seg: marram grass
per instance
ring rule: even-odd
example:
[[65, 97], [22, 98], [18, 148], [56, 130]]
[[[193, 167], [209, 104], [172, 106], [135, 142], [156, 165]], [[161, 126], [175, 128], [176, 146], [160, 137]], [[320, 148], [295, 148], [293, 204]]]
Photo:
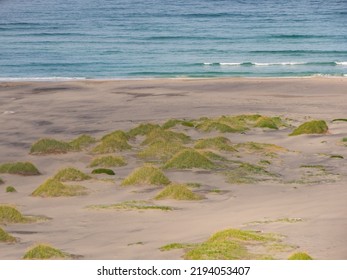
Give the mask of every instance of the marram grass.
[[222, 151], [227, 151], [232, 152], [237, 150], [231, 146], [231, 143], [229, 139], [225, 137], [221, 136], [217, 137], [204, 139], [199, 139], [195, 144], [194, 148], [199, 149], [210, 149]]
[[97, 140], [89, 135], [86, 135], [84, 134], [76, 138], [69, 142], [69, 143], [74, 150], [79, 151], [84, 149], [88, 147], [96, 142], [96, 141]]
[[121, 184], [122, 186], [137, 185], [167, 185], [171, 182], [170, 181], [159, 168], [155, 167], [151, 165], [146, 165], [136, 169], [123, 180]]
[[7, 186], [6, 188], [6, 192], [9, 193], [14, 193], [18, 191], [12, 186]]
[[83, 195], [87, 193], [86, 188], [82, 186], [72, 185], [66, 185], [55, 179], [48, 179], [41, 185], [32, 193], [32, 196], [45, 197], [65, 197]]
[[160, 141], [153, 143], [138, 153], [137, 156], [140, 158], [148, 160], [161, 160], [165, 161], [169, 159], [174, 155], [174, 154], [186, 148], [180, 143], [163, 141]]
[[57, 154], [66, 153], [74, 150], [74, 149], [69, 143], [49, 138], [44, 138], [39, 140], [32, 145], [30, 150], [30, 154], [38, 155], [53, 154]]
[[56, 173], [56, 175], [52, 178], [54, 179], [61, 182], [72, 181], [82, 181], [91, 179], [92, 177], [86, 174], [75, 168], [71, 167], [67, 167], [67, 168], [62, 169]]
[[115, 156], [112, 155], [108, 156], [104, 156], [93, 159], [89, 166], [92, 167], [102, 167], [106, 168], [111, 167], [119, 167], [124, 166], [127, 164], [124, 158], [120, 156]]
[[227, 182], [231, 184], [249, 184], [270, 179], [276, 176], [276, 175], [269, 172], [263, 167], [261, 166], [255, 165], [248, 163], [240, 163], [239, 166], [232, 169], [226, 172], [225, 173], [227, 178]]
[[289, 136], [294, 136], [304, 134], [324, 134], [328, 132], [328, 127], [325, 121], [323, 120], [314, 120], [312, 121], [306, 122], [302, 124], [293, 131]]
[[128, 143], [129, 138], [125, 132], [119, 130], [108, 134], [102, 137], [101, 142], [91, 151], [94, 153], [98, 154], [102, 154], [111, 153], [119, 151], [127, 150], [131, 149], [131, 147]]
[[160, 129], [160, 125], [156, 124], [148, 123], [143, 123], [131, 129], [127, 134], [130, 137], [135, 137], [139, 135], [143, 136], [148, 134], [149, 133], [153, 130], [156, 129]]
[[167, 206], [156, 205], [146, 201], [139, 201], [134, 200], [130, 201], [125, 201], [120, 203], [105, 205], [93, 205], [88, 207], [89, 209], [102, 210], [156, 210], [169, 211], [173, 210], [171, 207]]
[[194, 123], [192, 121], [176, 119], [171, 119], [167, 121], [162, 125], [163, 130], [164, 129], [169, 129], [178, 125], [181, 125], [187, 127], [194, 127]]
[[174, 155], [169, 161], [168, 160], [164, 166], [165, 169], [169, 169], [173, 168], [178, 169], [189, 169], [193, 168], [208, 169], [212, 169], [216, 168], [216, 165], [204, 155], [193, 149], [186, 149]]
[[154, 129], [151, 131], [146, 135], [146, 139], [141, 143], [144, 145], [149, 145], [161, 141], [159, 142], [164, 142], [185, 144], [190, 142], [191, 138], [185, 134], [168, 130], [166, 130], [159, 128], [161, 129]]
[[32, 221], [33, 220], [28, 217], [23, 216], [16, 208], [8, 205], [0, 205], [0, 224], [15, 223], [24, 223]]
[[46, 244], [38, 244], [27, 251], [23, 257], [23, 259], [36, 260], [60, 259], [67, 259], [71, 257], [69, 254], [62, 252], [62, 251], [51, 246]]
[[204, 198], [200, 195], [196, 194], [190, 190], [188, 185], [183, 184], [171, 184], [167, 186], [155, 196], [155, 199], [160, 200], [164, 199], [185, 200], [200, 200]]
[[311, 256], [304, 252], [297, 252], [293, 254], [287, 259], [290, 260], [313, 260], [313, 258]]
[[90, 173], [95, 174], [102, 174], [111, 175], [115, 175], [115, 172], [113, 170], [104, 168], [99, 168], [95, 169]]
[[18, 240], [17, 239], [8, 233], [0, 227], [0, 242], [7, 243], [14, 243]]
[[9, 163], [1, 164], [0, 167], [0, 173], [4, 173], [21, 175], [26, 176], [36, 175], [40, 175], [40, 173], [38, 169], [32, 163], [28, 162], [17, 162], [13, 163]]

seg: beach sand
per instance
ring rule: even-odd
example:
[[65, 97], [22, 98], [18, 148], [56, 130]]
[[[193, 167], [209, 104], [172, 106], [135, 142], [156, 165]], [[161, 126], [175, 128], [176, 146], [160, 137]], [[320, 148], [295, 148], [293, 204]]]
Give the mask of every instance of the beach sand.
[[[281, 234], [286, 244], [294, 245], [292, 250], [271, 252], [275, 258], [286, 258], [294, 251], [305, 251], [316, 259], [347, 259], [346, 237], [347, 233], [347, 146], [343, 145], [342, 138], [347, 136], [347, 122], [332, 122], [333, 118], [347, 118], [347, 78], [227, 79], [168, 79], [104, 81], [100, 80], [33, 82], [0, 82], [0, 163], [22, 161], [29, 161], [35, 164], [41, 172], [40, 176], [24, 176], [0, 174], [5, 183], [0, 186], [0, 204], [13, 204], [25, 215], [45, 215], [50, 220], [27, 224], [9, 224], [0, 226], [20, 240], [17, 244], [0, 244], [0, 259], [20, 259], [28, 247], [38, 243], [46, 243], [84, 259], [180, 259], [184, 254], [183, 250], [160, 251], [160, 247], [169, 243], [196, 243], [205, 241], [214, 233], [223, 229], [234, 228], [260, 231]], [[204, 195], [206, 199], [195, 201], [183, 201], [165, 200], [154, 203], [174, 207], [173, 211], [148, 210], [144, 211], [87, 210], [88, 205], [115, 203], [132, 200], [151, 200], [160, 188], [156, 187], [121, 187], [120, 183], [134, 168], [142, 165], [143, 161], [137, 158], [134, 150], [119, 153], [127, 158], [128, 166], [114, 168], [116, 175], [114, 181], [89, 180], [80, 184], [90, 189], [88, 195], [76, 197], [44, 198], [29, 196], [35, 189], [62, 167], [73, 166], [87, 173], [92, 170], [86, 167], [94, 156], [87, 152], [73, 152], [65, 154], [40, 156], [29, 155], [30, 145], [40, 138], [49, 137], [66, 141], [85, 133], [98, 138], [115, 130], [128, 130], [143, 122], [162, 123], [172, 118], [197, 119], [201, 117], [213, 117], [241, 114], [257, 114], [282, 117], [295, 126], [312, 119], [326, 120], [330, 132], [323, 135], [304, 135], [288, 137], [293, 127], [282, 128], [278, 130], [252, 129], [243, 133], [223, 133], [233, 144], [250, 141], [275, 144], [290, 150], [278, 157], [265, 159], [270, 161], [269, 170], [281, 174], [281, 180], [272, 180], [247, 184], [228, 184], [223, 175], [209, 170], [164, 170], [171, 182], [200, 182], [203, 187], [193, 190]], [[220, 134], [208, 134], [191, 129], [181, 129], [196, 139]], [[256, 162], [260, 159], [252, 153], [238, 159]], [[323, 166], [326, 172], [320, 173], [313, 167], [308, 171], [301, 165]], [[4, 188], [10, 184], [17, 189], [18, 193], [6, 193]], [[344, 158], [331, 158], [330, 155], [339, 155]], [[217, 188], [221, 193], [210, 192]], [[287, 218], [297, 222], [285, 222]]]

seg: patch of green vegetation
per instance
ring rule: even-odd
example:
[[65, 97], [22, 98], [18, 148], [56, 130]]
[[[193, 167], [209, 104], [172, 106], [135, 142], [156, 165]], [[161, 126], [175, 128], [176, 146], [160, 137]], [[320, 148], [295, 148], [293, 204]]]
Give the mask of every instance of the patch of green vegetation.
[[7, 186], [6, 188], [6, 192], [9, 193], [14, 193], [18, 191], [12, 186]]
[[39, 171], [32, 163], [28, 162], [17, 162], [13, 163], [9, 163], [1, 164], [0, 167], [0, 173], [4, 173], [21, 175], [26, 176], [36, 175], [40, 175], [40, 173]]
[[181, 143], [163, 141], [159, 141], [151, 144], [143, 150], [138, 153], [138, 157], [148, 160], [161, 160], [165, 161], [172, 157], [175, 154], [185, 148], [184, 147]]
[[166, 245], [165, 245], [159, 248], [162, 251], [168, 251], [176, 249], [189, 249], [195, 247], [193, 246], [197, 246], [195, 244], [191, 244], [175, 243], [171, 243]]
[[301, 218], [289, 218], [285, 217], [287, 218], [281, 218], [273, 220], [270, 220], [256, 221], [248, 223], [250, 225], [262, 224], [277, 223], [294, 223], [301, 222], [304, 220]]
[[335, 159], [343, 159], [345, 158], [341, 155], [330, 155], [330, 158]]
[[298, 252], [293, 254], [287, 259], [290, 260], [313, 260], [313, 258], [311, 256], [304, 252]]
[[170, 184], [170, 181], [159, 168], [155, 167], [151, 165], [144, 165], [144, 166], [136, 169], [122, 181], [121, 185], [123, 186], [134, 185], [166, 185]]
[[93, 205], [88, 207], [89, 209], [104, 210], [156, 210], [169, 211], [173, 210], [173, 208], [168, 206], [165, 206], [155, 205], [146, 201], [138, 201], [132, 200], [134, 201], [125, 201], [120, 203], [107, 205]]
[[109, 155], [111, 156], [107, 156], [99, 157], [94, 159], [89, 166], [92, 167], [105, 167], [103, 168], [112, 167], [118, 167], [125, 166], [127, 163], [123, 157], [119, 156], [115, 156]]
[[187, 185], [187, 186], [191, 188], [200, 188], [201, 186], [201, 184], [199, 183], [190, 182], [185, 184]]
[[191, 121], [176, 119], [171, 119], [167, 121], [162, 125], [163, 130], [164, 129], [169, 129], [176, 126], [176, 125], [180, 125], [188, 127], [194, 127], [194, 123]]
[[213, 149], [217, 150], [233, 152], [237, 150], [231, 146], [231, 143], [229, 139], [225, 137], [220, 136], [220, 137], [211, 138], [203, 139], [198, 140], [195, 144], [194, 148], [199, 149]]
[[7, 205], [0, 205], [0, 224], [13, 223], [24, 223], [32, 221], [33, 219], [24, 216], [14, 207]]
[[65, 197], [83, 195], [87, 193], [85, 187], [74, 185], [65, 185], [59, 181], [55, 179], [49, 179], [46, 181], [35, 190], [32, 194], [32, 196], [47, 197]]
[[325, 121], [323, 120], [314, 120], [302, 124], [293, 131], [289, 136], [294, 136], [304, 134], [323, 134], [327, 133], [328, 129], [328, 127]]
[[247, 142], [243, 142], [245, 143], [240, 143], [235, 145], [236, 149], [246, 151], [244, 152], [251, 153], [258, 153], [266, 155], [274, 155], [280, 152], [285, 152], [288, 150], [278, 145], [276, 145], [267, 143]]
[[119, 130], [117, 130], [102, 137], [101, 141], [92, 151], [93, 153], [100, 154], [113, 153], [119, 151], [127, 150], [131, 149], [131, 147], [128, 143], [129, 136], [124, 132]]
[[23, 259], [36, 260], [58, 259], [67, 259], [71, 257], [69, 254], [62, 252], [62, 251], [50, 246], [50, 245], [43, 244], [39, 244], [34, 247], [28, 250], [23, 257]]
[[210, 193], [214, 193], [218, 194], [222, 193], [222, 190], [218, 189], [213, 189], [209, 190]]
[[0, 176], [0, 184], [3, 184], [4, 182]]
[[216, 130], [222, 132], [243, 132], [253, 127], [265, 127], [275, 129], [277, 129], [282, 126], [287, 125], [278, 117], [267, 117], [256, 114], [254, 115], [249, 115], [227, 116], [223, 116], [216, 118], [203, 118], [198, 121], [196, 126], [199, 130], [204, 131], [209, 131]]
[[44, 138], [39, 140], [32, 145], [30, 150], [30, 154], [37, 155], [53, 154], [57, 154], [66, 153], [74, 150], [74, 149], [69, 143], [49, 138]]
[[96, 143], [96, 139], [88, 135], [83, 134], [83, 135], [80, 136], [76, 138], [69, 142], [69, 143], [71, 146], [75, 151], [79, 151], [86, 148], [95, 143]]
[[326, 171], [326, 168], [322, 165], [301, 165], [300, 168], [312, 168], [317, 169], [324, 172]]
[[158, 142], [181, 143], [180, 144], [190, 143], [191, 139], [191, 138], [185, 134], [168, 130], [160, 129], [153, 129], [146, 135], [146, 139], [142, 142], [142, 145], [149, 145]]
[[140, 245], [144, 245], [144, 242], [140, 241], [138, 242], [136, 242], [127, 244], [127, 246]]
[[216, 161], [221, 161], [223, 162], [228, 161], [226, 158], [213, 152], [209, 151], [203, 151], [200, 153], [209, 159], [209, 160]]
[[104, 174], [111, 175], [115, 175], [115, 172], [113, 170], [104, 168], [97, 168], [99, 169], [94, 169], [92, 172], [92, 174]]
[[18, 240], [17, 239], [8, 233], [0, 227], [0, 242], [9, 243], [14, 243]]
[[271, 165], [271, 162], [268, 160], [261, 160], [260, 159], [259, 164], [266, 165]]
[[164, 166], [165, 169], [175, 168], [180, 169], [203, 168], [201, 169], [212, 169], [216, 168], [216, 164], [215, 164], [205, 156], [197, 151], [193, 149], [187, 149], [180, 152], [175, 155], [168, 161], [166, 163]]
[[82, 181], [91, 179], [92, 177], [84, 173], [77, 169], [72, 167], [68, 167], [68, 168], [61, 169], [53, 178], [54, 179], [61, 182], [72, 181]]
[[269, 242], [278, 241], [270, 235], [267, 235], [251, 231], [247, 231], [236, 229], [227, 229], [229, 230], [220, 231], [213, 235], [206, 241], [202, 243], [198, 244], [190, 250], [187, 251], [184, 256], [185, 259], [200, 260], [219, 260], [228, 259], [232, 260], [253, 259], [264, 258], [264, 256], [261, 256], [250, 253], [247, 248], [248, 244], [260, 245], [265, 244]]
[[347, 142], [347, 137], [343, 137], [345, 138], [342, 138], [342, 142]]
[[159, 200], [164, 199], [185, 200], [200, 200], [204, 198], [200, 195], [196, 194], [189, 189], [187, 185], [183, 184], [172, 184], [167, 186], [155, 196], [155, 199]]
[[143, 136], [148, 134], [153, 130], [160, 129], [160, 125], [156, 124], [148, 123], [143, 123], [130, 130], [127, 134], [128, 136], [132, 138], [138, 136], [138, 135], [142, 135]]
[[227, 177], [227, 182], [233, 184], [249, 184], [270, 179], [276, 175], [271, 173], [267, 171], [264, 167], [247, 163], [241, 163], [239, 166], [233, 169], [228, 171], [225, 173]]

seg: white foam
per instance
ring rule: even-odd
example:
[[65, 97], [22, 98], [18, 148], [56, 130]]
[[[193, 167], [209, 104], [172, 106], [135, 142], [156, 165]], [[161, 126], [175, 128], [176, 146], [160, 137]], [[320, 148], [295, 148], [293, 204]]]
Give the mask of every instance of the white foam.
[[87, 78], [81, 77], [2, 77], [1, 76], [0, 81], [38, 81], [62, 81], [79, 80], [84, 80]]
[[228, 62], [224, 63], [218, 63], [222, 66], [238, 66], [242, 64], [243, 63], [239, 63], [235, 62], [236, 63], [232, 62], [230, 63]]
[[3, 115], [13, 114], [16, 112], [12, 111], [7, 111], [3, 112]]
[[347, 62], [336, 62], [335, 61], [336, 65], [340, 65], [347, 66]]

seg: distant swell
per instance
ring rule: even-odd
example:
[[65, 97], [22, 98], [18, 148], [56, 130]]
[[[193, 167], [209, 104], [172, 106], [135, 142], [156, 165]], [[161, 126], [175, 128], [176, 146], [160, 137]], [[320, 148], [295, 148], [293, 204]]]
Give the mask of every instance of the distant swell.
[[337, 62], [333, 61], [335, 62], [268, 62], [270, 63], [262, 62], [204, 62], [203, 65], [208, 66], [301, 66], [299, 65], [306, 66], [342, 66], [347, 66], [347, 62]]

